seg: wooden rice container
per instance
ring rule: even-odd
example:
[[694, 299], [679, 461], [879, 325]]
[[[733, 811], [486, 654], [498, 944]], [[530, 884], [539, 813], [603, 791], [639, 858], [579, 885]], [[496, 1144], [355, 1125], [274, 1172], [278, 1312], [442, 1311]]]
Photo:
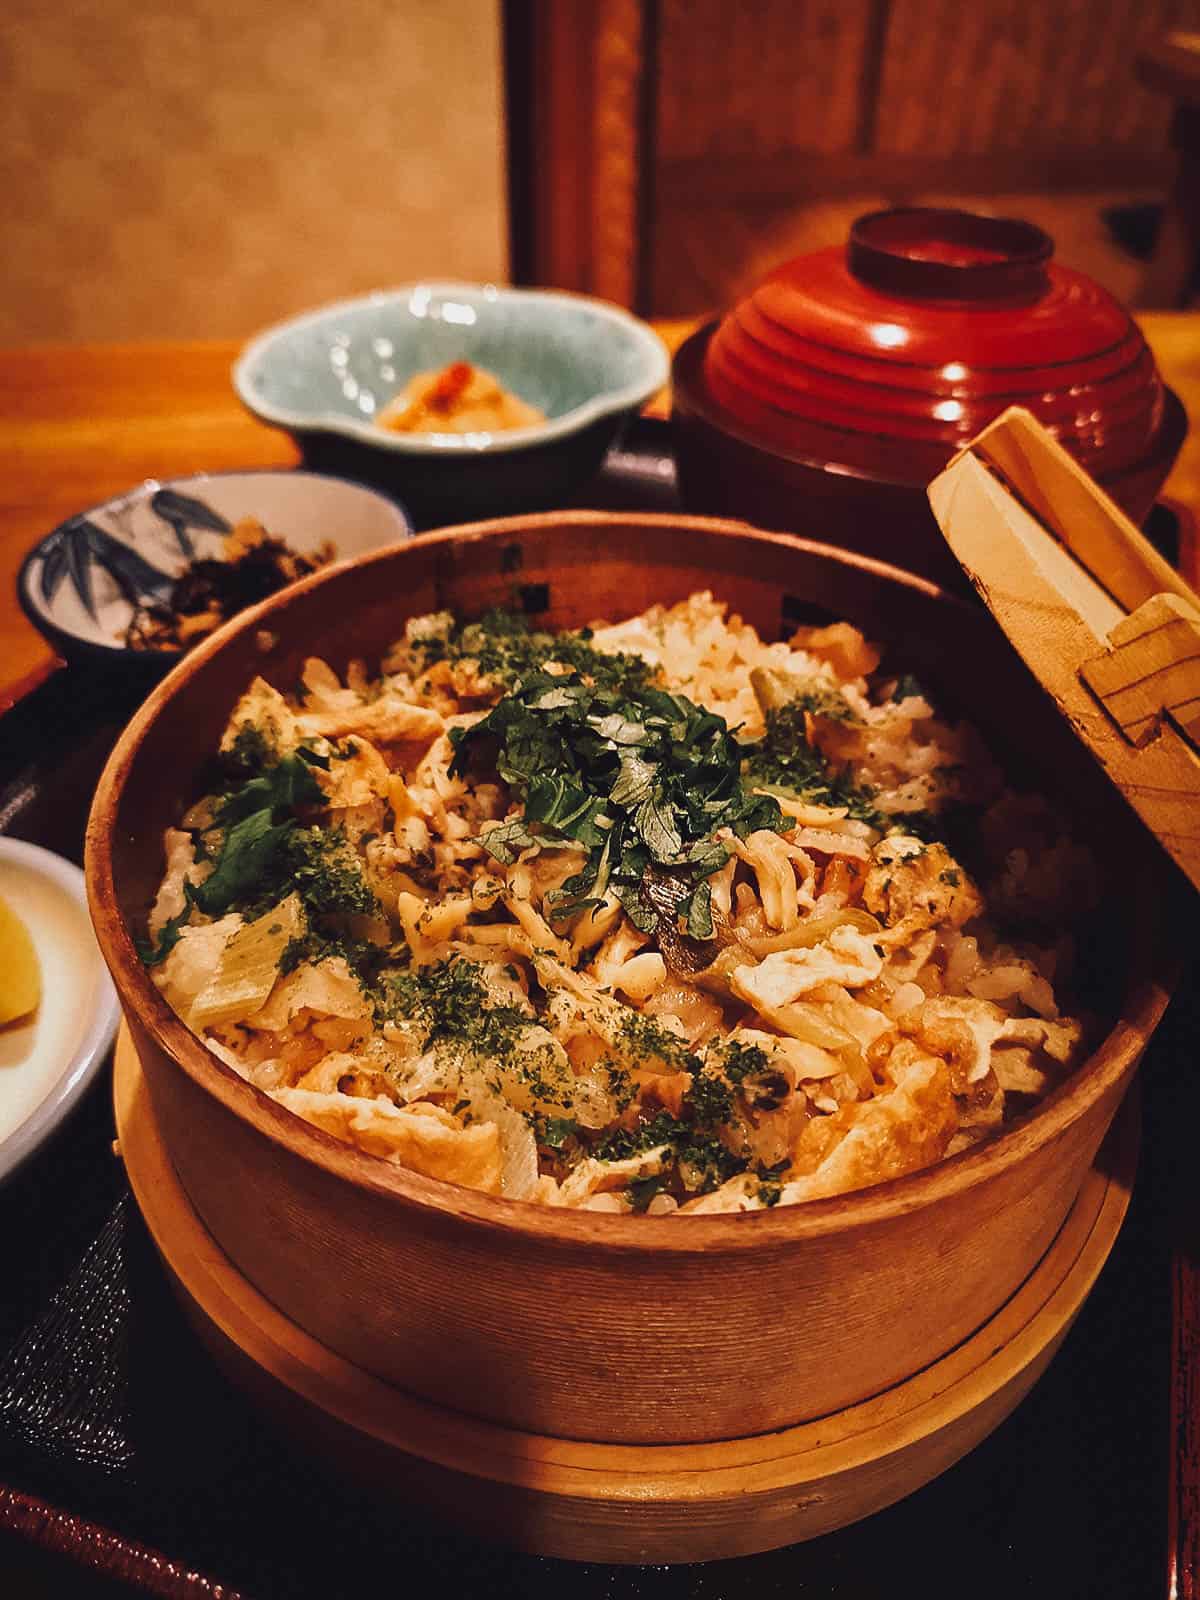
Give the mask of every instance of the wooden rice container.
[[792, 1428], [723, 1442], [660, 1445], [596, 1443], [529, 1434], [430, 1404], [363, 1372], [308, 1336], [246, 1282], [201, 1224], [183, 1191], [161, 1140], [136, 1054], [124, 1029], [114, 1055], [114, 1109], [122, 1159], [135, 1198], [185, 1315], [214, 1361], [283, 1437], [279, 1442], [318, 1460], [321, 1472], [387, 1495], [405, 1517], [419, 1511], [468, 1532], [544, 1555], [608, 1563], [698, 1562], [744, 1555], [820, 1536], [892, 1504], [943, 1472], [990, 1433], [1017, 1405], [1053, 1358], [1110, 1253], [1129, 1201], [1138, 1143], [1136, 1091], [1126, 1098], [1062, 1228], [1032, 1273], [999, 1311], [949, 1354], [871, 1400]]
[[[191, 1206], [244, 1278], [298, 1327], [359, 1368], [434, 1403], [532, 1433], [605, 1443], [677, 1443], [737, 1438], [797, 1424], [861, 1402], [924, 1368], [977, 1330], [1026, 1280], [1063, 1222], [1169, 996], [1155, 928], [1160, 862], [987, 615], [894, 568], [723, 520], [576, 512], [516, 518], [447, 531], [335, 566], [276, 596], [202, 644], [169, 675], [132, 720], [102, 777], [89, 823], [86, 866], [95, 928], [122, 1000], [161, 1132]], [[579, 625], [674, 601], [708, 588], [773, 639], [800, 621], [842, 616], [887, 641], [955, 713], [969, 715], [1009, 757], [1014, 779], [1027, 787], [1047, 780], [1068, 799], [1080, 836], [1104, 840], [1106, 861], [1120, 863], [1129, 895], [1108, 1029], [1095, 1053], [1035, 1113], [992, 1142], [925, 1171], [856, 1194], [765, 1212], [713, 1217], [633, 1217], [539, 1208], [433, 1181], [356, 1152], [291, 1115], [215, 1059], [173, 1013], [144, 972], [132, 942], [162, 874], [161, 834], [194, 797], [195, 774], [254, 673], [286, 688], [311, 654], [342, 670], [354, 655], [374, 663], [412, 615], [449, 607], [468, 614], [515, 600], [552, 626]]]

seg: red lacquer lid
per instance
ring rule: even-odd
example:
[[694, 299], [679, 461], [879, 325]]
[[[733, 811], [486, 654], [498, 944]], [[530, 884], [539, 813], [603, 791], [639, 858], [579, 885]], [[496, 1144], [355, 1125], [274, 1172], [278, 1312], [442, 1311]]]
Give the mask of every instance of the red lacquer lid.
[[1010, 404], [1026, 406], [1095, 476], [1109, 476], [1144, 458], [1163, 422], [1164, 390], [1150, 351], [1128, 312], [1090, 277], [1052, 263], [1053, 241], [1032, 223], [947, 210], [911, 208], [874, 213], [855, 222], [847, 245], [796, 258], [777, 269], [722, 321], [706, 349], [704, 376], [710, 399], [739, 432], [788, 456], [907, 483], [926, 483], [957, 449]]

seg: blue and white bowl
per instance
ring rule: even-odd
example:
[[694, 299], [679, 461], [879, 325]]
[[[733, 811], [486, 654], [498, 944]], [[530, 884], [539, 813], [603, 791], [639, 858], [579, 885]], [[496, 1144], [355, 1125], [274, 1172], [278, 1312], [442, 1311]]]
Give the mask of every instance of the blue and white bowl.
[[28, 618], [66, 659], [161, 668], [178, 658], [180, 651], [135, 652], [124, 643], [136, 600], [162, 600], [192, 559], [219, 556], [224, 535], [241, 518], [254, 517], [298, 554], [311, 554], [328, 542], [340, 560], [411, 537], [412, 527], [406, 513], [393, 500], [357, 484], [309, 472], [260, 470], [197, 475], [164, 481], [152, 480], [64, 521], [28, 553], [18, 575], [18, 596]]
[[[252, 414], [294, 436], [307, 464], [357, 477], [400, 493], [421, 525], [560, 503], [593, 474], [624, 423], [669, 379], [669, 355], [647, 324], [605, 302], [568, 293], [448, 283], [419, 283], [320, 308], [269, 329], [249, 343], [233, 368], [234, 387]], [[525, 428], [463, 434], [400, 434], [379, 427], [375, 417], [416, 372], [439, 370], [460, 359], [485, 368], [508, 390], [546, 413], [544, 422]]]

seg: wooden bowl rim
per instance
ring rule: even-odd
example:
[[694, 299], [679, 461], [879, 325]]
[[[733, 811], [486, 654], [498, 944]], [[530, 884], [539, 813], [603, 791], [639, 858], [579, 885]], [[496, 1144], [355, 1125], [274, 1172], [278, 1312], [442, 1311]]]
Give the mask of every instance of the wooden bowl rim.
[[120, 911], [113, 872], [112, 839], [125, 783], [148, 729], [187, 683], [232, 640], [267, 624], [300, 595], [336, 582], [348, 570], [403, 560], [406, 552], [503, 540], [545, 530], [672, 527], [739, 541], [749, 539], [861, 571], [912, 590], [946, 607], [970, 608], [927, 580], [889, 564], [791, 535], [767, 532], [736, 520], [661, 513], [636, 514], [572, 511], [497, 518], [456, 526], [331, 564], [240, 614], [203, 641], [171, 670], [136, 711], [114, 748], [98, 783], [85, 834], [85, 874], [94, 928], [125, 1008], [159, 1048], [225, 1108], [283, 1150], [364, 1191], [487, 1231], [618, 1254], [687, 1256], [793, 1246], [801, 1240], [882, 1224], [997, 1177], [1055, 1139], [1134, 1065], [1170, 999], [1170, 979], [1161, 983], [1149, 968], [1157, 937], [1138, 945], [1119, 1018], [1099, 1046], [1033, 1113], [996, 1138], [924, 1169], [859, 1191], [770, 1210], [692, 1217], [615, 1216], [506, 1199], [415, 1173], [353, 1148], [284, 1108], [213, 1055], [184, 1024], [148, 977]]

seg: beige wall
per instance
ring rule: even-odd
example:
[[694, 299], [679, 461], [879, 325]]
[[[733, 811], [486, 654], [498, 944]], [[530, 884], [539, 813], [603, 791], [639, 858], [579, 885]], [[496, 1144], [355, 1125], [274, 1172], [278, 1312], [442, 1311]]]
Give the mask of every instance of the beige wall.
[[236, 337], [311, 305], [423, 275], [493, 280], [506, 277], [499, 0], [58, 0], [0, 0], [0, 341]]

